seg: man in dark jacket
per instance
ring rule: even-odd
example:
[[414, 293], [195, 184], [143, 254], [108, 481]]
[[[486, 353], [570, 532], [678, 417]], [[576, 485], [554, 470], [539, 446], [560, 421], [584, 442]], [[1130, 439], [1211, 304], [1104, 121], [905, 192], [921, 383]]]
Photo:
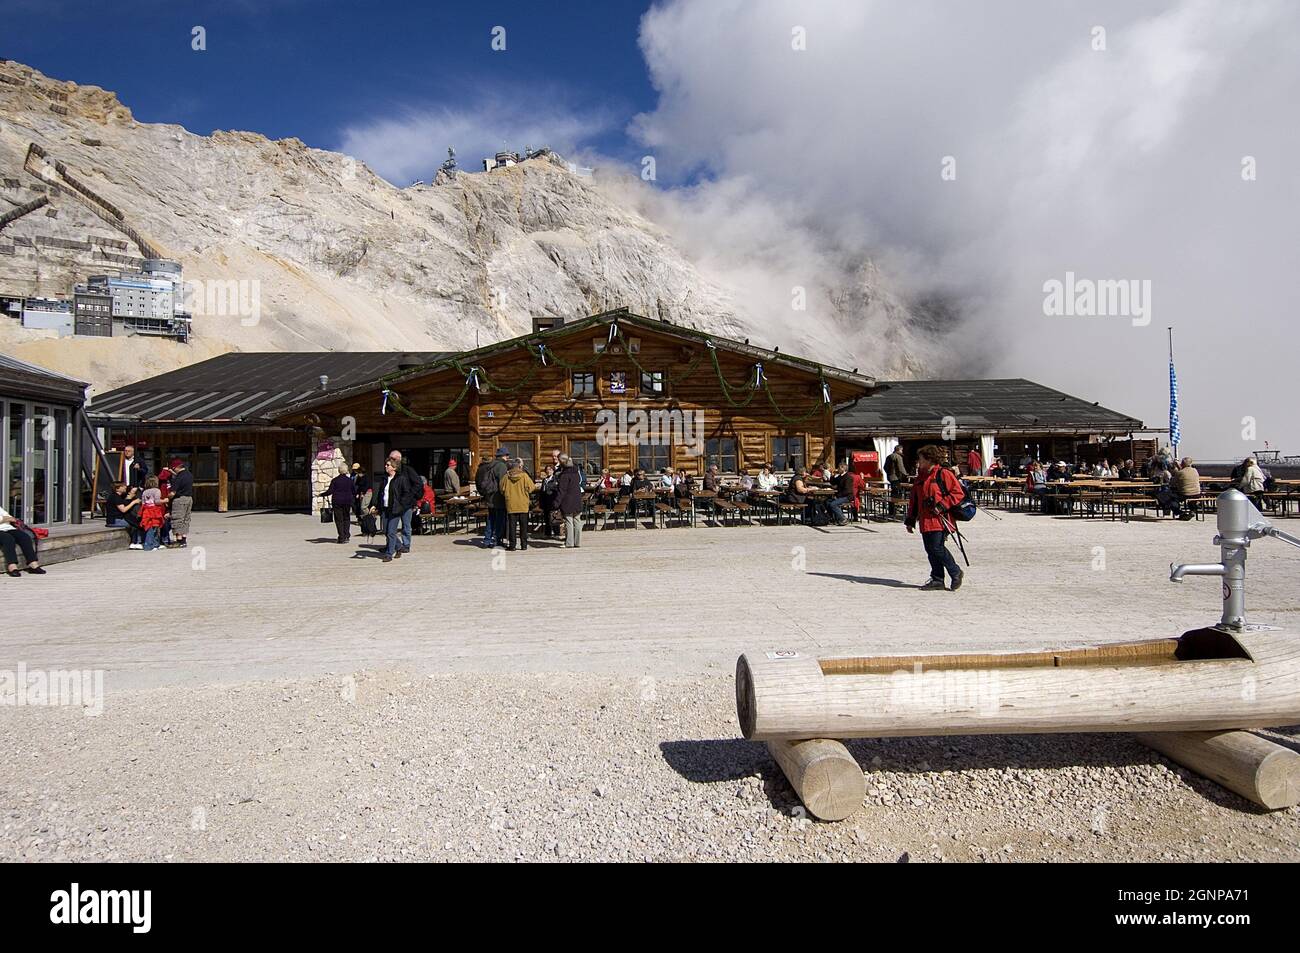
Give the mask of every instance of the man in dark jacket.
[[404, 462], [400, 451], [395, 450], [387, 457], [397, 465], [397, 473], [392, 490], [395, 494], [396, 502], [393, 506], [395, 513], [400, 506], [401, 517], [401, 553], [409, 553], [411, 545], [412, 523], [415, 508], [423, 493], [424, 480], [414, 468]]
[[149, 473], [147, 465], [138, 457], [134, 446], [126, 445], [123, 450], [122, 471], [122, 480], [129, 487], [135, 487], [141, 490], [145, 489], [145, 481]]
[[488, 510], [484, 539], [485, 548], [494, 548], [505, 539], [507, 518], [502, 485], [508, 471], [509, 452], [503, 448], [497, 450], [495, 459], [483, 461], [476, 470], [475, 481], [476, 488]]
[[856, 488], [853, 474], [846, 463], [840, 466], [836, 471], [834, 482], [836, 492], [835, 497], [828, 501], [828, 505], [838, 526], [848, 524], [848, 518], [845, 513], [845, 507], [852, 507], [856, 496]]
[[333, 519], [337, 534], [337, 543], [344, 544], [350, 540], [350, 529], [351, 509], [356, 503], [354, 482], [346, 464], [339, 464], [338, 472], [329, 485], [319, 496], [330, 498]]
[[581, 482], [578, 469], [568, 455], [560, 454], [560, 468], [557, 484], [557, 504], [564, 518], [566, 531], [565, 540], [565, 548], [579, 548], [582, 525], [582, 501]]
[[897, 505], [904, 495], [903, 484], [911, 478], [906, 467], [901, 445], [896, 445], [885, 461], [884, 468], [885, 475], [890, 485], [890, 513], [891, 517], [895, 515]]
[[169, 489], [169, 510], [172, 539], [169, 548], [186, 548], [192, 513], [194, 478], [185, 461], [180, 458], [173, 458], [169, 467], [172, 473]]

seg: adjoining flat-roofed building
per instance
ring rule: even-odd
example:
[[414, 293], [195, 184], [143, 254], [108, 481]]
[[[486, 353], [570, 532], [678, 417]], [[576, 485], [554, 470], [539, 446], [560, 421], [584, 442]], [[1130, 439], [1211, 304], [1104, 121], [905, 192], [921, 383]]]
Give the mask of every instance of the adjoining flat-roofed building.
[[1157, 439], [1137, 436], [1164, 432], [1147, 428], [1141, 420], [1023, 378], [989, 380], [919, 380], [882, 382], [875, 395], [836, 410], [836, 439], [843, 451], [858, 449], [878, 452], [881, 461], [899, 443], [910, 468], [917, 448], [928, 443], [947, 445], [952, 459], [964, 465], [969, 449], [979, 450], [985, 467], [995, 455], [1014, 468], [1026, 456], [1043, 460], [1087, 461], [1135, 459], [1139, 463], [1156, 450]]
[[119, 449], [131, 442], [153, 474], [175, 456], [187, 460], [196, 482], [196, 506], [206, 509], [281, 507], [308, 508], [313, 454], [318, 451], [310, 428], [282, 426], [274, 419], [279, 408], [325, 392], [374, 380], [405, 365], [416, 366], [447, 355], [441, 352], [400, 353], [330, 352], [246, 353], [232, 352], [96, 396], [86, 410], [93, 426], [105, 429], [105, 445]]

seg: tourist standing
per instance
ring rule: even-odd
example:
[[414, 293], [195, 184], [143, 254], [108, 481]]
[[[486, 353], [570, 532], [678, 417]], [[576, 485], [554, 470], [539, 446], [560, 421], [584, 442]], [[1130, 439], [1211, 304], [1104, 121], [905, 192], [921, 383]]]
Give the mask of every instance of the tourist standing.
[[457, 471], [457, 460], [453, 457], [449, 461], [443, 475], [443, 479], [444, 491], [451, 496], [459, 496], [461, 489], [461, 484], [459, 475]]
[[186, 548], [193, 506], [193, 476], [185, 461], [174, 457], [169, 466], [172, 472], [170, 484], [170, 499], [171, 531], [173, 538], [169, 548]]
[[972, 448], [967, 455], [967, 476], [983, 476], [983, 462], [981, 453], [978, 449]]
[[890, 513], [891, 519], [896, 513], [896, 509], [904, 495], [904, 484], [912, 478], [906, 467], [901, 445], [896, 445], [886, 459], [884, 469], [890, 492]]
[[137, 455], [135, 446], [127, 444], [123, 450], [122, 479], [128, 486], [143, 490], [145, 486], [145, 481], [148, 476], [148, 468]]
[[39, 575], [45, 574], [46, 570], [41, 567], [38, 558], [36, 537], [10, 513], [0, 506], [0, 548], [3, 552], [6, 572], [9, 577], [20, 578], [17, 562], [17, 552], [22, 551], [28, 573]]
[[557, 503], [565, 523], [565, 548], [579, 548], [582, 528], [582, 502], [581, 487], [578, 472], [571, 459], [563, 454], [559, 456], [560, 469], [557, 481]]
[[375, 489], [370, 508], [371, 514], [382, 518], [386, 539], [386, 546], [382, 561], [386, 563], [401, 557], [404, 551], [401, 543], [402, 523], [402, 514], [408, 507], [408, 501], [403, 498], [399, 471], [400, 465], [390, 457], [385, 463], [385, 474]]
[[943, 466], [944, 452], [936, 446], [927, 444], [918, 451], [916, 479], [913, 484], [905, 524], [908, 532], [913, 534], [919, 522], [924, 546], [931, 567], [930, 578], [920, 588], [924, 590], [943, 590], [945, 569], [951, 579], [951, 588], [953, 592], [961, 587], [964, 575], [946, 545], [951, 517], [947, 513], [960, 503], [964, 496], [959, 481]]
[[401, 515], [402, 537], [402, 552], [410, 553], [413, 520], [415, 508], [423, 494], [424, 486], [424, 479], [413, 467], [405, 463], [400, 451], [394, 450], [389, 455], [388, 460], [394, 463], [398, 480], [396, 496], [404, 505]]
[[319, 495], [330, 498], [333, 521], [336, 529], [337, 543], [342, 544], [349, 542], [352, 510], [356, 502], [354, 481], [345, 462], [338, 466], [338, 472], [329, 485], [329, 487]]
[[505, 538], [507, 517], [502, 486], [507, 475], [510, 456], [506, 449], [502, 448], [497, 450], [495, 459], [490, 466], [492, 492], [488, 494], [485, 501], [488, 507], [488, 527], [484, 542], [490, 547], [500, 545]]
[[506, 477], [502, 485], [502, 489], [508, 524], [508, 543], [506, 547], [507, 551], [514, 551], [518, 542], [520, 551], [528, 549], [529, 527], [528, 523], [531, 504], [531, 495], [537, 488], [536, 484], [523, 468], [521, 460], [517, 458], [510, 460]]
[[143, 551], [158, 551], [160, 547], [160, 538], [167, 519], [167, 513], [162, 497], [159, 479], [149, 475], [146, 479], [146, 487], [141, 495], [140, 528], [143, 535], [142, 544]]

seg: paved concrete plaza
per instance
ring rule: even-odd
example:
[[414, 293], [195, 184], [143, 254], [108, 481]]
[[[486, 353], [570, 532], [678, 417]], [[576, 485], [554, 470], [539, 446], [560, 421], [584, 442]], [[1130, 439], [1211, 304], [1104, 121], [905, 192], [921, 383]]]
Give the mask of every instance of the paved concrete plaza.
[[[1219, 617], [1218, 585], [1210, 579], [1167, 582], [1169, 561], [1217, 561], [1213, 522], [1122, 522], [984, 513], [967, 528], [972, 564], [960, 593], [917, 591], [929, 572], [919, 540], [894, 523], [863, 523], [840, 528], [746, 526], [587, 531], [578, 551], [540, 540], [528, 552], [492, 553], [467, 534], [415, 538], [412, 554], [387, 565], [355, 534], [352, 545], [337, 545], [329, 528], [303, 515], [252, 512], [197, 515], [191, 541], [196, 551], [122, 552], [55, 566], [44, 578], [0, 579], [0, 664], [106, 669], [106, 691], [387, 669], [426, 673], [594, 672], [624, 675], [674, 675], [730, 671], [740, 651], [786, 647], [824, 654], [1055, 647], [1178, 633]], [[1251, 547], [1247, 604], [1253, 621], [1300, 628], [1300, 552], [1266, 539]]]
[[[45, 578], [0, 579], [0, 669], [105, 668], [103, 714], [90, 718], [78, 705], [4, 707], [0, 718], [0, 860], [798, 859], [914, 860], [1300, 860], [1300, 809], [1268, 813], [1155, 755], [1125, 734], [860, 740], [849, 745], [868, 777], [864, 809], [840, 824], [812, 824], [764, 745], [738, 738], [731, 671], [740, 650], [791, 647], [823, 653], [1058, 646], [1177, 633], [1218, 617], [1218, 581], [1166, 582], [1169, 561], [1214, 559], [1212, 523], [1118, 523], [986, 514], [969, 527], [973, 566], [960, 593], [917, 591], [927, 573], [920, 542], [895, 523], [834, 528], [744, 527], [589, 532], [576, 552], [542, 544], [526, 553], [492, 554], [465, 535], [416, 539], [412, 555], [384, 565], [371, 550], [340, 546], [304, 515], [200, 514], [191, 537], [200, 551], [126, 552], [54, 566]], [[1264, 541], [1253, 548], [1248, 594], [1254, 619], [1297, 627], [1300, 552]], [[1294, 747], [1295, 727], [1272, 735]]]

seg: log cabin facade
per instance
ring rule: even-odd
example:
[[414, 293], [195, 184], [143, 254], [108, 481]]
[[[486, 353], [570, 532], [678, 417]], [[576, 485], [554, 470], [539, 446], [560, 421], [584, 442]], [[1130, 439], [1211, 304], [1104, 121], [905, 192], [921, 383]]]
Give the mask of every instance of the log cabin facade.
[[439, 488], [448, 459], [455, 459], [467, 484], [477, 463], [503, 447], [535, 473], [555, 450], [567, 453], [590, 473], [671, 467], [699, 475], [713, 462], [725, 473], [755, 472], [767, 462], [782, 472], [834, 459], [836, 407], [872, 394], [876, 382], [870, 377], [620, 310], [550, 326], [538, 323], [529, 334], [463, 353], [379, 354], [230, 354], [103, 395], [87, 411], [115, 447], [131, 441], [159, 466], [177, 452], [191, 460], [199, 508], [305, 507], [344, 461], [377, 474], [388, 451], [396, 449]]
[[421, 366], [400, 368], [378, 380], [292, 404], [276, 414], [277, 425], [323, 433], [335, 448], [350, 444], [344, 454], [376, 472], [389, 449], [398, 448], [438, 487], [447, 458], [457, 457], [467, 483], [477, 463], [504, 448], [533, 474], [549, 461], [552, 450], [568, 454], [592, 477], [607, 467], [616, 476], [627, 470], [680, 469], [698, 475], [715, 462], [723, 473], [756, 473], [766, 462], [783, 471], [833, 460], [835, 451], [834, 406], [869, 395], [875, 386], [872, 378], [621, 311], [603, 313]]

